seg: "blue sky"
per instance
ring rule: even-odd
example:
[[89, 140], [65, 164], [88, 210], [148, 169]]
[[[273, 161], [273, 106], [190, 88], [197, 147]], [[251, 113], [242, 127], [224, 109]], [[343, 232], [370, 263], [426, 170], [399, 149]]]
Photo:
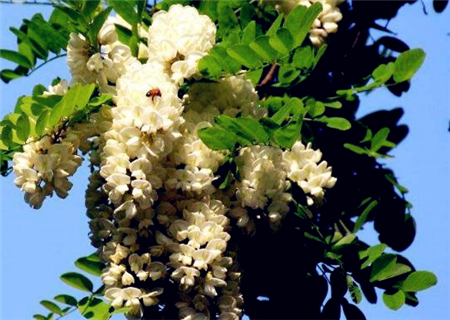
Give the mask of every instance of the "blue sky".
[[[385, 161], [386, 165], [394, 169], [401, 183], [410, 189], [408, 199], [414, 204], [413, 213], [418, 225], [417, 236], [412, 246], [403, 253], [420, 270], [430, 270], [436, 273], [439, 279], [436, 287], [418, 294], [420, 305], [415, 308], [405, 306], [397, 312], [389, 310], [382, 303], [380, 294], [378, 305], [373, 305], [363, 302], [360, 306], [369, 319], [450, 319], [450, 215], [450, 134], [448, 130], [450, 115], [450, 35], [450, 7], [440, 15], [434, 13], [430, 1], [424, 1], [428, 8], [428, 16], [424, 15], [420, 3], [402, 8], [398, 18], [393, 20], [388, 27], [411, 47], [422, 47], [427, 54], [424, 66], [414, 78], [409, 93], [398, 99], [383, 88], [364, 98], [358, 115], [362, 116], [376, 110], [404, 106], [405, 114], [401, 122], [409, 125], [410, 133], [405, 140], [393, 153], [394, 159]], [[38, 302], [44, 299], [50, 299], [58, 294], [69, 293], [81, 299], [82, 293], [63, 284], [58, 276], [69, 271], [77, 271], [72, 261], [95, 250], [89, 244], [87, 219], [84, 212], [84, 192], [87, 182], [88, 170], [82, 167], [73, 180], [74, 186], [68, 198], [64, 200], [55, 197], [46, 201], [39, 211], [32, 210], [23, 200], [22, 192], [13, 185], [13, 175], [1, 179], [0, 186], [0, 320], [30, 319], [33, 313], [45, 312]], [[0, 116], [12, 111], [19, 95], [30, 94], [33, 86], [38, 83], [48, 85], [55, 76], [69, 77], [64, 57], [50, 65], [44, 67], [31, 77], [15, 80], [7, 85], [0, 83]], [[16, 49], [15, 39], [7, 29], [11, 26], [19, 27], [23, 18], [31, 18], [33, 13], [49, 9], [41, 6], [0, 5], [0, 48]], [[370, 243], [377, 243], [377, 238], [368, 225], [361, 235], [362, 239]], [[64, 319], [82, 319], [78, 314], [72, 314]], [[0, 69], [8, 67], [4, 60], [0, 60]]]

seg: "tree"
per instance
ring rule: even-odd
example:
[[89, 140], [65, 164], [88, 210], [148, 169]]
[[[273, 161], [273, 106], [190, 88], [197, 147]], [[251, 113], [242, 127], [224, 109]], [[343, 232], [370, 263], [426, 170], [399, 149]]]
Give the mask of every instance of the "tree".
[[[349, 289], [356, 304], [362, 297], [374, 301], [374, 287], [386, 289], [383, 300], [391, 309], [417, 304], [415, 293], [437, 283], [430, 272], [417, 271], [405, 257], [383, 252], [387, 246], [399, 252], [407, 248], [414, 238], [415, 224], [404, 196], [407, 190], [398, 183], [393, 172], [377, 162], [407, 135], [407, 127], [397, 125], [402, 110], [377, 112], [362, 119], [355, 119], [359, 93], [386, 86], [396, 95], [408, 90], [410, 80], [424, 59], [424, 53], [392, 37], [383, 37], [367, 45], [370, 28], [382, 29], [374, 20], [393, 17], [403, 2], [376, 4], [357, 2], [329, 8], [317, 4], [286, 9], [282, 1], [275, 6], [253, 2], [194, 2], [199, 12], [167, 2], [147, 7], [145, 2], [107, 2], [109, 8], [92, 1], [59, 4], [48, 22], [36, 15], [15, 32], [20, 41], [18, 54], [2, 50], [2, 56], [18, 63], [16, 71], [2, 70], [3, 81], [30, 73], [38, 59], [47, 60], [49, 51], [57, 55], [66, 48], [73, 79], [70, 89], [63, 80], [45, 92], [45, 87], [37, 86], [32, 95], [21, 99], [15, 112], [2, 121], [2, 167], [5, 173], [11, 170], [7, 161], [13, 159], [16, 182], [25, 192], [27, 202], [37, 209], [52, 191], [64, 198], [71, 186], [67, 179], [80, 164], [79, 152], [90, 153], [92, 176], [86, 199], [91, 223], [93, 245], [99, 248], [98, 254], [78, 260], [79, 267], [101, 276], [108, 290], [104, 293], [116, 309], [147, 318], [173, 318], [195, 312], [232, 317], [244, 312], [254, 318], [334, 318], [342, 308], [347, 317], [364, 317], [359, 309], [343, 297]], [[77, 303], [85, 316], [108, 317], [110, 308], [98, 298], [91, 297]], [[381, 244], [370, 247], [355, 236], [367, 221], [374, 221]], [[62, 279], [76, 287], [92, 291], [90, 283], [82, 274], [65, 274]], [[64, 313], [52, 304], [44, 303], [52, 312]], [[112, 8], [122, 17], [108, 20]], [[336, 30], [340, 30], [325, 43], [327, 33]], [[332, 298], [324, 302], [327, 289], [331, 288]], [[180, 19], [191, 28], [180, 28]], [[292, 286], [300, 290], [292, 295]], [[151, 11], [161, 12], [151, 18]], [[296, 306], [303, 301], [301, 312]]]

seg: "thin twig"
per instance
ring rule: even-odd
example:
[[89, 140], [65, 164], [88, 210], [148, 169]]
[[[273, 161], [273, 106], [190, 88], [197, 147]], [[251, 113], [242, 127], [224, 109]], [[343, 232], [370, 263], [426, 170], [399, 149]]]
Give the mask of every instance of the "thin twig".
[[269, 71], [265, 77], [259, 85], [261, 87], [265, 85], [271, 81], [275, 73], [276, 69], [278, 65], [275, 62], [271, 67]]
[[29, 76], [34, 72], [48, 63], [61, 57], [64, 57], [68, 55], [66, 54], [63, 54], [59, 55], [55, 55], [57, 56], [50, 58], [52, 59], [47, 60], [30, 71], [27, 75], [28, 76]]
[[46, 2], [38, 2], [37, 0], [31, 1], [22, 1], [4, 0], [0, 0], [0, 4], [13, 4], [20, 5], [24, 4], [33, 5], [45, 5], [54, 6], [61, 3], [58, 1], [59, 2], [54, 1]]

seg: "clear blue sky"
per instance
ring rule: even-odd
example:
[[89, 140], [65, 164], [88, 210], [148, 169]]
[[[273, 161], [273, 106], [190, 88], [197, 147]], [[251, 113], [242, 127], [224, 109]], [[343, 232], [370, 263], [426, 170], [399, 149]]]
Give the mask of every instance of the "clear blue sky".
[[[398, 33], [399, 37], [412, 47], [421, 47], [428, 53], [424, 66], [413, 80], [411, 90], [401, 98], [394, 97], [384, 88], [365, 98], [359, 111], [359, 116], [381, 108], [390, 109], [399, 106], [404, 107], [405, 113], [402, 122], [409, 125], [410, 133], [406, 139], [393, 153], [395, 159], [385, 161], [389, 167], [393, 168], [401, 183], [409, 188], [408, 199], [414, 204], [413, 213], [418, 225], [418, 231], [414, 244], [402, 254], [411, 260], [418, 270], [431, 270], [437, 274], [439, 281], [436, 287], [418, 294], [420, 305], [415, 308], [405, 306], [395, 313], [384, 306], [379, 295], [379, 303], [373, 306], [363, 302], [360, 306], [369, 319], [450, 319], [450, 172], [450, 135], [448, 128], [450, 117], [450, 35], [450, 7], [440, 15], [433, 12], [430, 1], [425, 1], [428, 8], [428, 16], [424, 16], [421, 4], [407, 5], [400, 10], [399, 17], [390, 23], [389, 28]], [[43, 299], [49, 299], [58, 294], [67, 293], [82, 298], [80, 292], [65, 285], [58, 278], [63, 272], [76, 271], [72, 261], [94, 251], [87, 236], [88, 228], [84, 207], [84, 192], [87, 182], [88, 169], [82, 167], [73, 180], [74, 187], [65, 201], [58, 198], [47, 199], [42, 208], [37, 211], [30, 209], [23, 199], [21, 191], [13, 185], [13, 175], [1, 179], [0, 252], [0, 320], [30, 319], [33, 313], [45, 312], [38, 302]], [[16, 80], [9, 84], [0, 83], [0, 113], [2, 117], [13, 109], [18, 97], [23, 94], [30, 94], [33, 86], [38, 83], [48, 85], [55, 76], [69, 77], [65, 61], [61, 59], [43, 68], [30, 77]], [[15, 39], [7, 29], [11, 26], [19, 27], [23, 18], [31, 18], [33, 13], [42, 10], [48, 17], [48, 8], [41, 6], [0, 5], [0, 48], [16, 49]], [[374, 244], [377, 240], [375, 233], [366, 229], [361, 235], [363, 240]], [[82, 319], [81, 315], [73, 314], [64, 319]], [[0, 59], [0, 69], [11, 66]]]

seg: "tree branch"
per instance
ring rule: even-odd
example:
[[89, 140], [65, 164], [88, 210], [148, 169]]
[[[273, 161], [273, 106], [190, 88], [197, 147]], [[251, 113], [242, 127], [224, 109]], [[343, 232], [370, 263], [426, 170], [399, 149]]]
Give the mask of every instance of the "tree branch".
[[29, 0], [22, 1], [18, 0], [17, 1], [11, 0], [0, 0], [0, 4], [13, 4], [20, 5], [24, 4], [33, 5], [46, 5], [53, 6], [63, 3], [60, 1], [47, 1]]

